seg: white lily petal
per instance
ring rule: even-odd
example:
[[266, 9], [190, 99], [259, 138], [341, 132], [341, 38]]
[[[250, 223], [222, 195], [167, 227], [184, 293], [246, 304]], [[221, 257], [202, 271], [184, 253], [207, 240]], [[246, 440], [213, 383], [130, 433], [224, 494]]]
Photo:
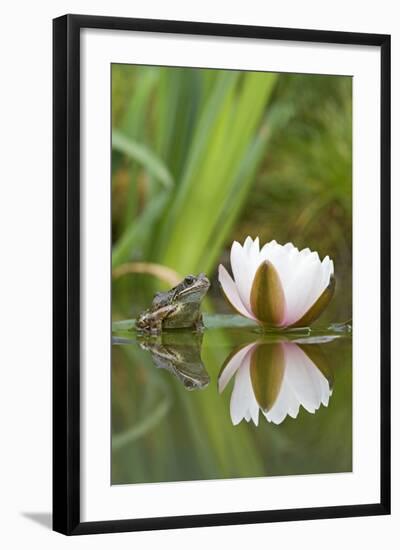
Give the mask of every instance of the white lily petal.
[[[277, 425], [281, 424], [285, 419], [287, 415], [287, 410], [284, 402], [278, 400], [271, 409], [270, 411], [263, 411], [264, 416], [268, 421]], [[282, 389], [279, 395], [279, 397], [282, 393]]]
[[274, 266], [278, 273], [286, 299], [287, 290], [294, 275], [296, 266], [296, 262], [298, 255], [298, 249], [293, 246], [292, 243], [288, 243], [289, 246], [283, 246], [277, 243], [269, 248], [264, 246], [263, 251], [264, 259], [269, 260]]
[[[256, 399], [251, 399], [249, 402], [249, 410], [248, 408], [249, 415], [255, 426], [258, 426], [259, 420], [259, 410], [260, 410], [257, 402]], [[253, 390], [253, 394], [254, 396], [254, 392]]]
[[[280, 424], [288, 415], [295, 419], [299, 412], [300, 404], [295, 395], [290, 385], [290, 382], [286, 368], [285, 369], [279, 394], [272, 408], [266, 413], [264, 413], [268, 421], [272, 422], [275, 424]], [[286, 362], [286, 355], [285, 360]]]
[[228, 364], [224, 368], [218, 378], [218, 389], [219, 393], [222, 393], [233, 376], [243, 363], [246, 356], [252, 348], [253, 348], [258, 344], [252, 343], [239, 350], [230, 360]]
[[322, 287], [321, 294], [329, 284], [331, 276], [334, 274], [333, 269], [333, 263], [329, 256], [325, 256], [324, 260], [322, 262], [323, 273], [322, 282]]
[[255, 318], [252, 312], [250, 301], [251, 290], [255, 274], [259, 266], [262, 262], [262, 258], [259, 251], [259, 240], [258, 238], [253, 241], [248, 237], [243, 248], [236, 240], [233, 244], [231, 250], [231, 263], [232, 271], [237, 289], [242, 302], [249, 314], [251, 314], [253, 319]]
[[280, 246], [275, 240], [274, 240], [267, 243], [261, 248], [260, 253], [263, 259], [268, 259], [268, 255], [271, 251]]
[[285, 374], [281, 386], [281, 390], [276, 401], [270, 411], [267, 413], [271, 422], [278, 424], [282, 422], [286, 417], [288, 415], [295, 419], [299, 412], [300, 404], [293, 392], [293, 391], [288, 382], [288, 377], [285, 369]]
[[250, 294], [251, 290], [256, 271], [262, 262], [262, 258], [260, 255], [259, 238], [257, 237], [254, 241], [251, 247], [248, 252], [248, 262], [247, 266], [249, 277], [250, 285], [249, 292]]
[[288, 383], [294, 394], [297, 400], [308, 412], [313, 413], [319, 408], [323, 399], [326, 400], [326, 392], [329, 387], [328, 381], [303, 350], [295, 344], [287, 342], [283, 344], [284, 348], [285, 357], [288, 380]]
[[[239, 295], [243, 304], [248, 312], [251, 313], [250, 298], [250, 292], [252, 280], [251, 275], [249, 272], [248, 250], [243, 248], [239, 243], [235, 241], [232, 246], [231, 251], [231, 266], [234, 279]], [[248, 248], [252, 245], [250, 244]]]
[[260, 250], [259, 241], [259, 237], [256, 237], [253, 242], [251, 248], [254, 254], [255, 252], [258, 257], [258, 255]]
[[236, 285], [227, 271], [224, 266], [220, 263], [218, 273], [218, 279], [221, 285], [226, 297], [233, 307], [241, 314], [252, 319], [255, 319], [254, 315], [248, 311], [244, 305], [240, 296]]
[[329, 402], [329, 400], [332, 394], [332, 390], [329, 386], [328, 380], [323, 380], [321, 378], [321, 403], [326, 407], [328, 406]]
[[[241, 368], [236, 373], [234, 386], [231, 397], [230, 406], [230, 411], [232, 423], [235, 425], [239, 424], [243, 418], [247, 416], [252, 418], [256, 425], [258, 424], [258, 406], [252, 386], [250, 372], [250, 363], [248, 360], [246, 364], [242, 364]], [[252, 414], [257, 409], [256, 417], [254, 421], [253, 414]]]
[[245, 240], [243, 246], [244, 251], [247, 253], [250, 249], [253, 243], [253, 241], [251, 237], [249, 235]]
[[294, 243], [289, 242], [284, 245], [283, 244], [283, 248], [290, 251], [291, 250], [295, 248], [293, 244]]
[[323, 269], [321, 263], [309, 255], [307, 261], [303, 261], [301, 266], [297, 269], [293, 278], [287, 290], [286, 296], [287, 304], [287, 315], [285, 321], [286, 326], [292, 325], [302, 317], [310, 308], [319, 297], [323, 290], [322, 285]]

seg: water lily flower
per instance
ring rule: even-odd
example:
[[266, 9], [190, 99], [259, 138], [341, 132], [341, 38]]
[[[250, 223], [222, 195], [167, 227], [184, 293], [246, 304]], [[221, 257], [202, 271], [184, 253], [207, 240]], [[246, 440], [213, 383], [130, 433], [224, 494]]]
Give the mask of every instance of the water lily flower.
[[293, 342], [280, 342], [276, 343], [252, 343], [242, 348], [230, 358], [222, 369], [218, 379], [218, 389], [221, 394], [234, 375], [235, 377], [230, 403], [230, 412], [232, 423], [237, 426], [244, 418], [248, 423], [251, 419], [257, 427], [260, 409], [268, 421], [278, 425], [288, 416], [296, 419], [301, 405], [310, 413], [315, 413], [322, 403], [327, 408], [332, 391], [329, 371], [321, 358], [319, 346], [313, 345], [303, 346], [307, 353], [298, 345]]
[[332, 298], [335, 285], [333, 261], [327, 256], [321, 261], [317, 252], [313, 252], [308, 248], [299, 251], [292, 243], [281, 245], [274, 241], [267, 243], [260, 250], [259, 239], [247, 237], [243, 245], [235, 241], [232, 245], [230, 257], [233, 279], [223, 265], [219, 266], [218, 278], [227, 299], [237, 312], [266, 326], [279, 328], [308, 326], [319, 317]]

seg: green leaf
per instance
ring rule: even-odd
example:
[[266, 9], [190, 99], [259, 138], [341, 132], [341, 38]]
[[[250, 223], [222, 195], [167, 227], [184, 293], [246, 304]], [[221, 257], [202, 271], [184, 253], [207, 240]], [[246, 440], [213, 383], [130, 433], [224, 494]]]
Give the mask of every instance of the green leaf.
[[[237, 176], [243, 166], [243, 160], [249, 152], [264, 116], [266, 105], [276, 79], [276, 75], [253, 73], [223, 73], [213, 94], [209, 100], [188, 154], [187, 167], [168, 215], [168, 219], [161, 232], [163, 243], [159, 248], [158, 261], [176, 269], [180, 272], [198, 271], [204, 269], [201, 261], [208, 251], [208, 247], [217, 234], [217, 228], [224, 218], [227, 196], [234, 202], [244, 202], [244, 194], [238, 193], [236, 198], [233, 190], [238, 184]], [[213, 262], [218, 255], [218, 249], [212, 250]], [[251, 183], [247, 180], [245, 189], [247, 194]], [[245, 181], [245, 173], [241, 171], [241, 181]], [[224, 243], [219, 239], [219, 250]], [[190, 234], [190, 247], [186, 246]], [[252, 161], [247, 168], [252, 171]], [[208, 215], [198, 215], [204, 212]]]
[[[224, 314], [211, 314], [203, 313], [203, 319], [204, 327], [208, 329], [237, 328], [254, 328], [258, 326], [255, 322], [240, 315]], [[136, 326], [136, 319], [127, 319], [125, 320], [120, 320], [112, 322], [112, 331], [114, 332], [134, 330]]]
[[167, 188], [171, 188], [174, 184], [172, 176], [163, 161], [159, 158], [148, 148], [144, 145], [136, 142], [128, 138], [120, 131], [116, 129], [113, 129], [112, 136], [112, 145], [114, 149], [128, 156], [142, 165], [154, 177]]
[[[137, 77], [135, 80], [135, 91], [132, 95], [123, 118], [118, 129], [121, 130], [128, 140], [133, 140], [137, 142], [141, 142], [145, 141], [146, 137], [145, 133], [147, 128], [146, 120], [149, 115], [148, 108], [151, 99], [151, 95], [159, 76], [157, 69], [150, 67], [139, 67]], [[134, 218], [139, 205], [138, 194], [138, 185], [137, 185], [140, 167], [139, 162], [132, 162], [130, 169], [129, 185], [126, 196], [124, 211], [124, 215], [121, 215], [120, 226], [121, 233], [128, 227]]]
[[135, 84], [134, 91], [127, 106], [126, 111], [120, 125], [118, 127], [128, 139], [136, 140], [144, 138], [144, 131], [146, 128], [146, 121], [148, 117], [148, 105], [150, 101], [152, 92], [159, 77], [159, 73], [156, 67], [138, 67], [137, 76], [135, 80]]
[[135, 329], [136, 325], [136, 320], [134, 319], [128, 319], [124, 320], [120, 320], [112, 322], [112, 332], [127, 331], [129, 331]]
[[244, 317], [240, 315], [228, 314], [209, 314], [203, 313], [203, 320], [205, 328], [209, 329], [234, 328], [254, 328], [258, 326], [253, 320]]
[[162, 401], [158, 403], [154, 409], [150, 413], [131, 428], [120, 434], [113, 434], [112, 439], [112, 450], [117, 451], [141, 437], [142, 437], [156, 427], [167, 414], [171, 406], [171, 401], [167, 396]]
[[248, 193], [250, 189], [265, 153], [266, 147], [271, 134], [267, 129], [267, 123], [264, 124], [256, 137], [249, 146], [247, 151], [241, 162], [237, 172], [234, 175], [230, 190], [225, 199], [221, 204], [221, 209], [215, 230], [209, 239], [202, 256], [198, 263], [205, 272], [211, 272], [214, 267], [222, 248], [231, 232], [245, 202]]
[[162, 212], [168, 199], [168, 193], [163, 193], [152, 201], [146, 208], [139, 218], [136, 219], [126, 230], [114, 246], [112, 254], [112, 269], [130, 259], [134, 248], [138, 248], [148, 235], [154, 223], [158, 219]]

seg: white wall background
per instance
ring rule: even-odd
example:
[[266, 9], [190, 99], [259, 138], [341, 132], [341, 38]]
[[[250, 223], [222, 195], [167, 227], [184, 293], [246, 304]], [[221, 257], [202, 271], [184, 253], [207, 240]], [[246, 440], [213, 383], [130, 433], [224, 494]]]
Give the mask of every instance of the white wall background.
[[[395, 548], [400, 534], [400, 401], [395, 390], [400, 386], [399, 351], [393, 349], [393, 513], [391, 517], [366, 518], [142, 533], [135, 533], [68, 538], [51, 532], [48, 526], [51, 507], [51, 141], [51, 18], [67, 13], [76, 13], [205, 21], [385, 33], [392, 33], [393, 197], [393, 214], [399, 208], [400, 144], [400, 29], [395, 0], [362, 3], [357, 0], [337, 0], [329, 4], [316, 0], [282, 0], [275, 2], [251, 0], [235, 3], [230, 0], [203, 0], [192, 5], [185, 0], [147, 0], [143, 2], [70, 0], [48, 1], [6, 3], [2, 11], [1, 53], [0, 122], [2, 144], [0, 216], [1, 232], [0, 305], [1, 309], [0, 412], [1, 425], [0, 480], [0, 544], [6, 549], [21, 548], [29, 545], [40, 548], [107, 548], [111, 545], [120, 548], [202, 548], [206, 545], [242, 548], [253, 542], [259, 547], [323, 549], [351, 548], [352, 544], [365, 548]], [[399, 235], [400, 217], [393, 216], [393, 282], [400, 279]], [[395, 344], [400, 327], [398, 287], [393, 283], [393, 340]]]

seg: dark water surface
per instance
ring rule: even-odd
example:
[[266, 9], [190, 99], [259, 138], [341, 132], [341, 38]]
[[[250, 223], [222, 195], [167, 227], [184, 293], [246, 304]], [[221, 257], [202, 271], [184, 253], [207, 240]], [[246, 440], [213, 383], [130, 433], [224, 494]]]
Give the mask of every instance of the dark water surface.
[[309, 334], [300, 332], [278, 335], [265, 335], [249, 327], [231, 328], [207, 328], [202, 335], [184, 331], [169, 332], [157, 337], [139, 337], [134, 331], [114, 333], [112, 351], [112, 483], [116, 484], [340, 472], [347, 472], [352, 470], [352, 346], [351, 333], [334, 330]]

